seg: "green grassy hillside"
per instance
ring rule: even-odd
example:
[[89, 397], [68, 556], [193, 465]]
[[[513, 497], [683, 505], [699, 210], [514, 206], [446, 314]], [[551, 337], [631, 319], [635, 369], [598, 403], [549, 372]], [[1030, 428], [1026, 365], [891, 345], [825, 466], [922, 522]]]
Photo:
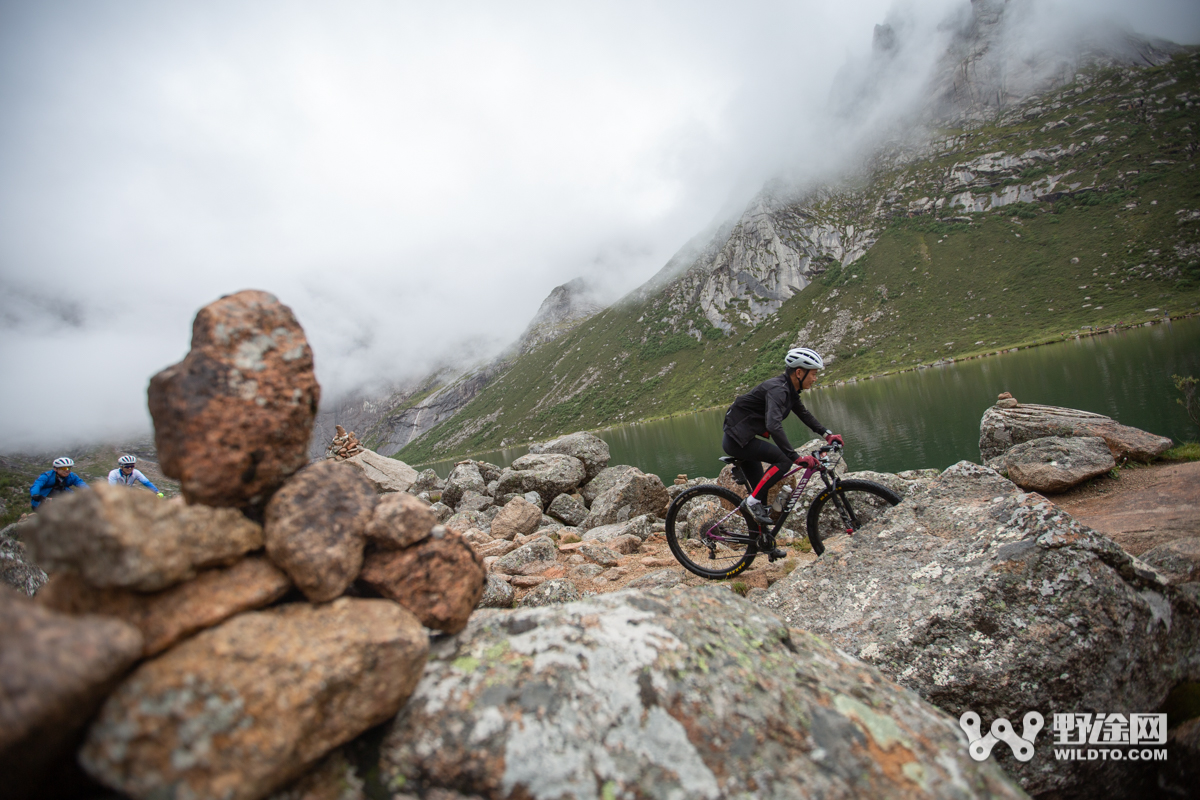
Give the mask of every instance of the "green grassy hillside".
[[[779, 371], [784, 351], [800, 342], [833, 357], [822, 379], [832, 381], [895, 371], [950, 358], [958, 359], [1160, 317], [1200, 313], [1200, 179], [1197, 175], [1200, 81], [1197, 54], [1192, 51], [1161, 67], [1135, 71], [1115, 69], [1092, 72], [1077, 83], [1006, 114], [999, 123], [968, 131], [946, 131], [928, 156], [877, 168], [865, 183], [804, 206], [804, 212], [880, 229], [878, 240], [863, 258], [844, 268], [835, 263], [764, 321], [726, 335], [697, 312], [682, 320], [669, 307], [668, 292], [606, 310], [564, 337], [525, 355], [456, 416], [396, 454], [412, 464], [580, 430], [728, 404], [736, 394]], [[1050, 196], [977, 214], [953, 205], [955, 170], [987, 153], [1024, 154], [1042, 152], [1019, 169], [999, 172], [974, 194], [997, 193], [1063, 176]], [[929, 198], [930, 213], [908, 216], [912, 199]]]

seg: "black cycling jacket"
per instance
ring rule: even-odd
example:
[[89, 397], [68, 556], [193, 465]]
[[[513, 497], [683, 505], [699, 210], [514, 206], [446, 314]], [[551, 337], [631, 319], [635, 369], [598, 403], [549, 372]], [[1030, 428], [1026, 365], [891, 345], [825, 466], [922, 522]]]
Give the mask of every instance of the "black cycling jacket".
[[725, 415], [724, 432], [743, 447], [757, 435], [771, 437], [789, 459], [793, 461], [800, 456], [791, 445], [781, 425], [789, 412], [795, 413], [800, 420], [819, 435], [824, 435], [827, 430], [800, 401], [799, 394], [785, 373], [761, 383], [749, 392], [737, 397]]

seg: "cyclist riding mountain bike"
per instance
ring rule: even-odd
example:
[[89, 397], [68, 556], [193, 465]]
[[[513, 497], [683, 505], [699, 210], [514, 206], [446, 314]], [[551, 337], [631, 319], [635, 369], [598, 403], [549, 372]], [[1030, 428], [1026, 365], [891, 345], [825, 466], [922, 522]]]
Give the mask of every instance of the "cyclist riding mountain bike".
[[[800, 392], [811, 387], [824, 364], [820, 355], [810, 348], [794, 348], [785, 357], [785, 372], [760, 384], [749, 392], [737, 397], [725, 415], [722, 449], [739, 462], [752, 491], [744, 503], [764, 533], [773, 525], [765, 501], [772, 486], [784, 477], [793, 464], [809, 467], [815, 466], [815, 459], [810, 455], [801, 457], [790, 443], [781, 424], [789, 413], [795, 413], [800, 420], [829, 443], [843, 444], [842, 437], [825, 428], [800, 401]], [[781, 558], [786, 553], [777, 548], [770, 555]], [[762, 468], [762, 462], [771, 464], [765, 473]], [[769, 436], [775, 443], [764, 440]]]
[[81, 486], [86, 489], [90, 487], [76, 474], [72, 472], [73, 460], [68, 457], [60, 457], [53, 461], [52, 468], [41, 474], [35, 481], [30, 490], [32, 508], [36, 510], [45, 500], [63, 493], [73, 493], [74, 487]]
[[113, 485], [120, 485], [131, 487], [141, 484], [161, 497], [165, 496], [142, 472], [135, 467], [137, 460], [135, 455], [125, 454], [118, 459], [118, 468], [111, 471], [108, 475], [108, 484]]

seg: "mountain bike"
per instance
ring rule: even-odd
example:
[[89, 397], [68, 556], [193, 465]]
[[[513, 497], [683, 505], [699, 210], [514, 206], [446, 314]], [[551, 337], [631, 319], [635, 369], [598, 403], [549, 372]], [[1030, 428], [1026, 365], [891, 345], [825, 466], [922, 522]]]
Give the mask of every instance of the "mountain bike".
[[[816, 467], [808, 468], [784, 501], [780, 515], [771, 530], [762, 530], [739, 495], [719, 485], [707, 484], [690, 488], [679, 494], [669, 506], [666, 517], [666, 537], [674, 557], [692, 573], [711, 579], [729, 578], [745, 570], [761, 552], [769, 553], [775, 549], [775, 539], [815, 473], [819, 474], [826, 487], [813, 498], [806, 517], [806, 534], [814, 552], [819, 556], [824, 552], [824, 539], [843, 533], [850, 535], [900, 502], [900, 496], [885, 486], [866, 480], [841, 480], [834, 470], [841, 454], [841, 446], [833, 443], [812, 452], [818, 463]], [[733, 466], [734, 480], [749, 491], [753, 491], [736, 459], [726, 456], [719, 460]], [[796, 466], [784, 478], [798, 473], [802, 467]]]

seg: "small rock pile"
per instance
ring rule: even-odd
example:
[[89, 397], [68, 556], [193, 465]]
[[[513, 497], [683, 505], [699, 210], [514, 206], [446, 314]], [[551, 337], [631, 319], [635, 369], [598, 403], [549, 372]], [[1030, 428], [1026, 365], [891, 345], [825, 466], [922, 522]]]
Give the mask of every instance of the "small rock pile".
[[[447, 526], [462, 531], [489, 571], [482, 607], [532, 606], [581, 598], [583, 591], [623, 578], [630, 570], [617, 564], [618, 557], [635, 553], [652, 534], [661, 534], [670, 495], [660, 478], [631, 466], [608, 466], [610, 455], [606, 442], [590, 433], [578, 432], [530, 448], [530, 453], [503, 467], [470, 459], [458, 463], [444, 482], [423, 473], [410, 489], [420, 498], [437, 499], [431, 508]], [[670, 568], [654, 579], [655, 585], [672, 585], [684, 579], [683, 569], [671, 558], [658, 566]]]
[[979, 447], [984, 464], [1005, 473], [1017, 485], [1027, 490], [1050, 493], [1063, 492], [1085, 481], [1106, 473], [1127, 460], [1148, 462], [1173, 446], [1170, 439], [1117, 423], [1109, 417], [1075, 409], [1020, 403], [1008, 392], [1003, 392], [981, 418]]
[[326, 458], [335, 458], [339, 460], [346, 460], [365, 451], [354, 432], [348, 432], [340, 425], [336, 425], [336, 434], [326, 451]]
[[220, 299], [197, 314], [191, 353], [151, 381], [151, 405], [164, 472], [180, 479], [189, 504], [103, 484], [53, 502], [21, 529], [33, 559], [52, 576], [32, 601], [6, 588], [0, 599], [0, 763], [9, 797], [41, 796], [49, 779], [77, 759], [90, 778], [133, 798], [167, 796], [261, 798], [295, 780], [337, 747], [396, 714], [422, 675], [429, 645], [426, 630], [461, 631], [483, 592], [484, 565], [461, 535], [439, 524], [429, 505], [408, 494], [384, 493], [349, 462], [331, 459], [300, 469], [319, 394], [305, 337], [288, 308], [264, 292], [244, 292]]

